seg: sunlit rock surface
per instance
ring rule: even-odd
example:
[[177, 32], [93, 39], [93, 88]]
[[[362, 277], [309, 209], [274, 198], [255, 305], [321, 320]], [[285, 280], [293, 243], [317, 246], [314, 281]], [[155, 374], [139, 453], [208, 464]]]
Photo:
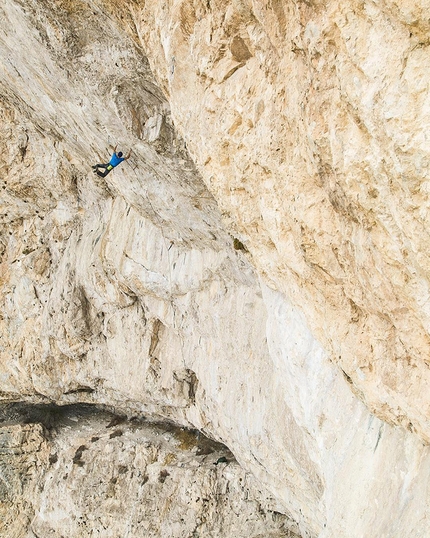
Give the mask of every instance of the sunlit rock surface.
[[429, 183], [428, 129], [430, 121], [427, 33], [430, 25], [420, 2], [406, 2], [402, 8], [395, 2], [238, 2], [188, 3], [145, 2], [134, 7], [135, 20], [150, 61], [169, 98], [173, 116], [205, 180], [221, 206], [229, 215], [260, 272], [304, 311], [313, 331], [329, 352], [331, 360], [344, 370], [371, 409], [382, 418], [415, 430], [428, 441], [430, 437], [429, 414], [430, 410], [429, 327], [428, 249]]
[[[194, 429], [224, 445], [219, 455], [229, 454], [230, 462], [219, 465], [198, 455], [198, 443], [184, 455], [176, 442], [157, 438], [152, 427], [124, 419], [120, 435], [111, 438], [102, 412], [61, 420], [50, 438], [43, 418], [16, 416], [5, 406], [1, 439], [3, 535], [8, 536], [149, 536], [284, 537], [424, 537], [429, 535], [429, 362], [427, 269], [429, 185], [428, 170], [428, 22], [423, 4], [387, 2], [201, 2], [5, 0], [0, 7], [0, 239], [1, 254], [0, 389], [2, 403], [96, 405], [122, 416]], [[91, 173], [91, 164], [107, 161], [115, 144], [133, 156], [103, 179]], [[169, 475], [155, 475], [143, 485], [148, 465]], [[188, 512], [186, 488], [200, 501]]]

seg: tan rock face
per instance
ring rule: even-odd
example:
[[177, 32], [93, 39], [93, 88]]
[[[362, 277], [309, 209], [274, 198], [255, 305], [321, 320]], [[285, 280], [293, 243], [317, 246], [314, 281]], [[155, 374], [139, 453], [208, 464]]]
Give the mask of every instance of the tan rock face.
[[[173, 449], [154, 443], [153, 433], [127, 426], [121, 436], [107, 439], [105, 424], [97, 415], [48, 439], [42, 427], [25, 425], [23, 420], [5, 424], [5, 440], [19, 438], [35, 478], [27, 487], [21, 463], [3, 462], [17, 470], [3, 491], [10, 535], [88, 536], [110, 531], [115, 535], [186, 536], [203, 523], [204, 503], [187, 513], [183, 481], [196, 498], [212, 494], [206, 535], [235, 536], [253, 536], [288, 536], [288, 532], [319, 538], [362, 536], [380, 537], [428, 536], [428, 441], [426, 232], [427, 204], [426, 102], [427, 97], [426, 20], [419, 4], [234, 2], [113, 2], [5, 0], [0, 7], [0, 253], [0, 395], [3, 402], [105, 405], [126, 416], [146, 417], [194, 428], [226, 445], [239, 464], [230, 478], [191, 453], [185, 471], [167, 469], [164, 483], [153, 475], [155, 501], [136, 478], [154, 463], [157, 471]], [[124, 151], [133, 148], [133, 156], [103, 179], [92, 174], [91, 164], [108, 160], [115, 143]], [[169, 506], [173, 515], [161, 528], [156, 520]], [[215, 494], [226, 486], [233, 491], [219, 504]], [[253, 481], [252, 488], [239, 487], [240, 479]]]
[[24, 425], [15, 424], [0, 428], [0, 438], [1, 456], [0, 465], [1, 477], [0, 530], [4, 536], [24, 536], [30, 524], [34, 511], [32, 504], [34, 499], [40, 496], [43, 487], [40, 480], [41, 475], [48, 464], [49, 452], [49, 444], [44, 435], [42, 424]]
[[383, 419], [412, 429], [428, 441], [429, 381], [428, 253], [429, 248], [428, 221], [429, 192], [427, 131], [429, 123], [427, 21], [420, 2], [312, 2], [236, 2], [145, 2], [134, 7], [134, 19], [152, 67], [168, 95], [174, 119], [211, 191], [234, 222], [234, 226], [261, 273], [304, 311], [313, 330], [371, 410]]

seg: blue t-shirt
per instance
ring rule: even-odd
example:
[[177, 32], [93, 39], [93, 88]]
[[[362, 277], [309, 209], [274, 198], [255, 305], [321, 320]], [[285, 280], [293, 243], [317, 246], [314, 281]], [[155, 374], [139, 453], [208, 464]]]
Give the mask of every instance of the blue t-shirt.
[[121, 162], [125, 160], [126, 159], [118, 157], [116, 153], [113, 153], [110, 162], [108, 163], [114, 167], [115, 167], [121, 163]]

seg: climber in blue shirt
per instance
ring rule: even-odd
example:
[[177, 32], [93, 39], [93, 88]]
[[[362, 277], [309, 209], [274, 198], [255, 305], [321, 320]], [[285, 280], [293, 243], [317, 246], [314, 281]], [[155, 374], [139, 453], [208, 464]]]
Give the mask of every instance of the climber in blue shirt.
[[[129, 158], [131, 154], [131, 149], [128, 153], [127, 156], [123, 157], [123, 153], [121, 152], [116, 153], [117, 144], [113, 153], [109, 163], [105, 164], [97, 164], [92, 166], [93, 172], [98, 174], [101, 177], [106, 177], [110, 171], [121, 163]], [[103, 168], [105, 170], [100, 172], [99, 168]]]

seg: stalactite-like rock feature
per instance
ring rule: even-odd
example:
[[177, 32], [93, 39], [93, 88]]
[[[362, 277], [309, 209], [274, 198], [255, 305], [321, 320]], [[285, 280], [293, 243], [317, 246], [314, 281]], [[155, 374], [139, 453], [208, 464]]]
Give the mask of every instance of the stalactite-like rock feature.
[[[430, 470], [428, 376], [428, 155], [426, 137], [428, 122], [427, 21], [418, 3], [225, 1], [4, 0], [0, 7], [0, 391], [2, 404], [89, 406], [114, 410], [118, 415], [189, 428], [228, 447], [235, 461], [223, 467], [189, 449], [184, 453], [169, 432], [134, 427], [107, 429], [103, 413], [79, 417], [48, 435], [45, 420], [20, 416], [1, 425], [1, 513], [7, 520], [5, 536], [91, 536], [110, 531], [113, 536], [188, 536], [194, 531], [225, 538], [246, 536], [280, 538], [292, 533], [310, 538], [391, 537], [430, 535], [428, 480]], [[91, 164], [107, 161], [115, 144], [133, 156], [103, 179], [92, 173]]]

